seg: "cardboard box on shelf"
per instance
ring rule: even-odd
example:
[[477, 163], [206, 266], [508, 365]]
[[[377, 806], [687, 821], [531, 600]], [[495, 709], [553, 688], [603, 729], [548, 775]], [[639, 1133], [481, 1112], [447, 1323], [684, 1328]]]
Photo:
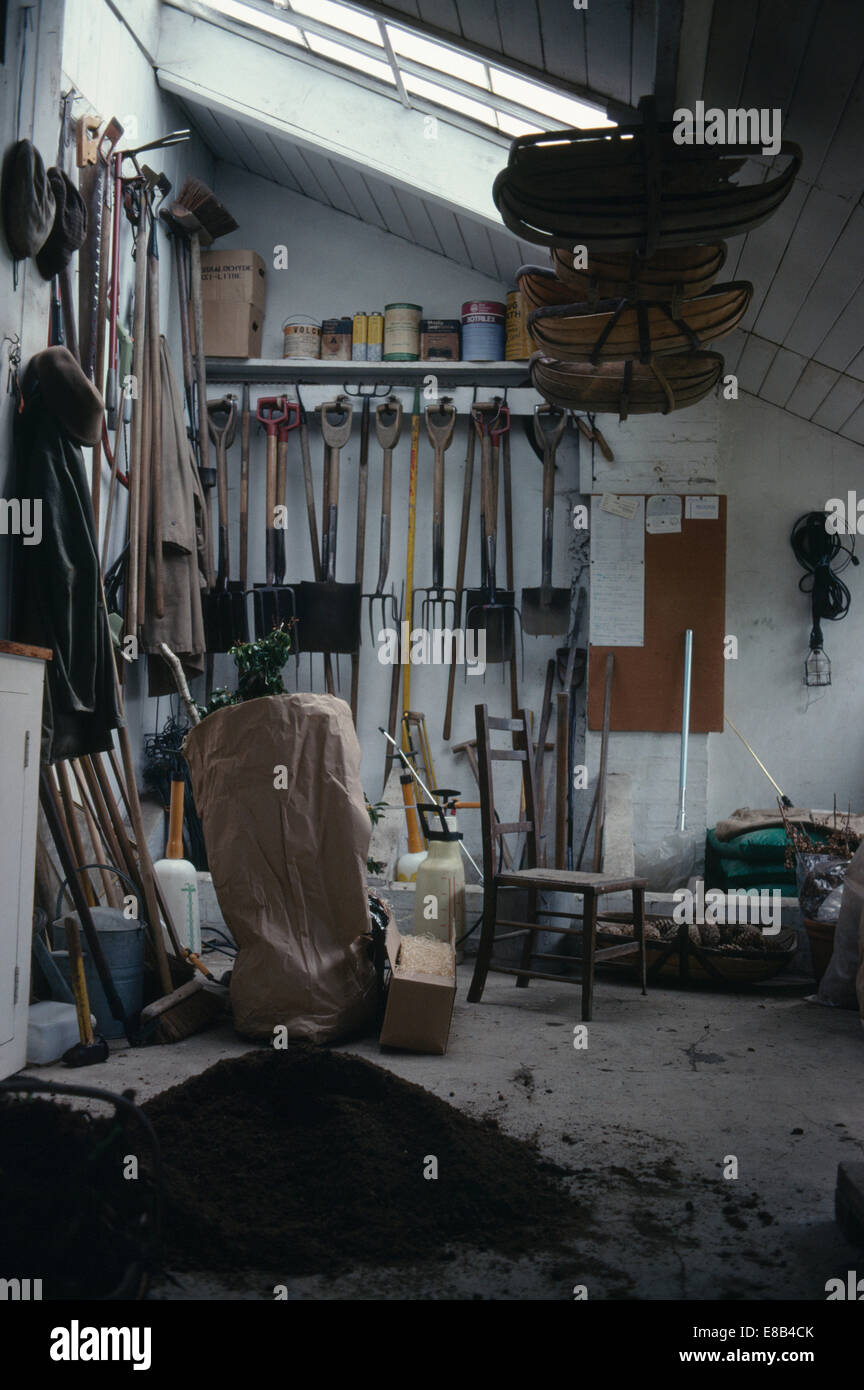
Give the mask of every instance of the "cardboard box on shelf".
[[253, 250], [238, 249], [223, 251], [201, 251], [202, 277], [202, 299], [253, 304], [263, 310], [266, 303], [266, 270], [264, 260]]
[[234, 250], [202, 252], [202, 275], [201, 280], [205, 355], [217, 357], [256, 357], [261, 355], [264, 313], [266, 302], [266, 271], [263, 259], [254, 250], [238, 249]]
[[455, 950], [452, 977], [396, 971], [402, 937], [392, 919], [386, 929], [386, 948], [391, 971], [385, 1014], [379, 1040], [381, 1046], [439, 1055], [446, 1053], [456, 991]]
[[263, 312], [255, 306], [242, 303], [223, 303], [216, 300], [203, 300], [203, 306], [205, 355], [211, 357], [227, 357], [248, 358], [261, 356], [263, 327]]

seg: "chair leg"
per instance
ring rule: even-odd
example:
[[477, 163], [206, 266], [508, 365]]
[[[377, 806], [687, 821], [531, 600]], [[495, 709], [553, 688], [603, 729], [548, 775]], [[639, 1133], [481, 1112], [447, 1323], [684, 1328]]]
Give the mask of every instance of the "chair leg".
[[639, 944], [640, 960], [640, 972], [642, 991], [643, 996], [647, 994], [647, 961], [645, 927], [645, 890], [641, 887], [634, 887], [632, 892], [634, 927], [635, 934]]
[[593, 1002], [594, 966], [597, 914], [597, 902], [595, 893], [589, 889], [583, 896], [583, 932], [582, 955], [583, 972], [582, 985], [582, 1022], [591, 1022]]
[[[530, 969], [532, 960], [536, 950], [536, 942], [537, 932], [533, 930], [526, 934], [520, 963], [521, 968]], [[530, 889], [528, 895], [528, 920], [533, 922], [537, 921], [537, 889]], [[527, 987], [530, 981], [529, 976], [517, 976], [516, 981], [517, 987]]]
[[468, 1002], [480, 1002], [483, 993], [493, 950], [497, 913], [497, 886], [494, 882], [486, 884], [484, 892], [483, 917], [479, 947], [471, 983], [468, 993]]

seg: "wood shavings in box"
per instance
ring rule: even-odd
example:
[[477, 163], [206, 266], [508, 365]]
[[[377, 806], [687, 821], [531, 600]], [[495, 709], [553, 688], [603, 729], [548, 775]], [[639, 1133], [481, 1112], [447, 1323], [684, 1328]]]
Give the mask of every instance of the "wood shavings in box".
[[452, 947], [449, 942], [443, 941], [429, 935], [402, 935], [398, 962], [396, 968], [396, 974], [413, 973], [434, 975], [453, 979], [455, 974]]

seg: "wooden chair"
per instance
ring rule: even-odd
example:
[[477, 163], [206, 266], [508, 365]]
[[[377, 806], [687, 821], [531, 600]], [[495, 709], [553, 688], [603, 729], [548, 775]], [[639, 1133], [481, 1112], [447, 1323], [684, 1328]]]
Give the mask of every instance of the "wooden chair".
[[[642, 993], [647, 993], [644, 902], [647, 880], [587, 872], [537, 868], [536, 788], [530, 727], [524, 710], [517, 719], [490, 717], [486, 705], [475, 706], [483, 845], [484, 902], [480, 944], [468, 997], [469, 1002], [480, 1002], [489, 970], [515, 975], [517, 986], [527, 986], [531, 977], [575, 984], [574, 977], [532, 968], [534, 961], [555, 961], [561, 958], [536, 949], [538, 931], [582, 936], [582, 1020], [589, 1021], [592, 1016], [594, 963], [632, 952], [634, 942], [596, 949], [597, 900], [604, 895], [628, 890], [632, 895], [635, 935], [640, 957]], [[494, 805], [492, 763], [509, 761], [521, 763], [526, 820], [508, 823], [496, 820]], [[537, 896], [542, 890], [571, 893], [582, 898], [582, 927], [537, 925]], [[508, 888], [528, 889], [528, 922], [498, 917], [498, 890]], [[498, 869], [500, 838], [506, 834], [525, 835], [527, 869]], [[519, 967], [492, 964], [494, 944], [526, 933]], [[490, 736], [492, 729], [511, 733], [513, 748], [493, 749]], [[544, 916], [578, 920], [579, 913], [542, 910]], [[498, 927], [510, 928], [504, 935], [495, 935]]]

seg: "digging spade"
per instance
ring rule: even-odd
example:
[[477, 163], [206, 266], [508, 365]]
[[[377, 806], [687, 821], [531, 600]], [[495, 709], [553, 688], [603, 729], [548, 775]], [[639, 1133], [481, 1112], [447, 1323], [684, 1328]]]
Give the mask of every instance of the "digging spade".
[[534, 429], [536, 439], [543, 451], [543, 476], [541, 554], [541, 583], [539, 587], [522, 588], [521, 610], [523, 630], [534, 636], [558, 635], [567, 631], [569, 624], [571, 591], [569, 587], [553, 587], [551, 582], [552, 572], [555, 475], [555, 453], [566, 426], [567, 412], [546, 404], [535, 408]]

